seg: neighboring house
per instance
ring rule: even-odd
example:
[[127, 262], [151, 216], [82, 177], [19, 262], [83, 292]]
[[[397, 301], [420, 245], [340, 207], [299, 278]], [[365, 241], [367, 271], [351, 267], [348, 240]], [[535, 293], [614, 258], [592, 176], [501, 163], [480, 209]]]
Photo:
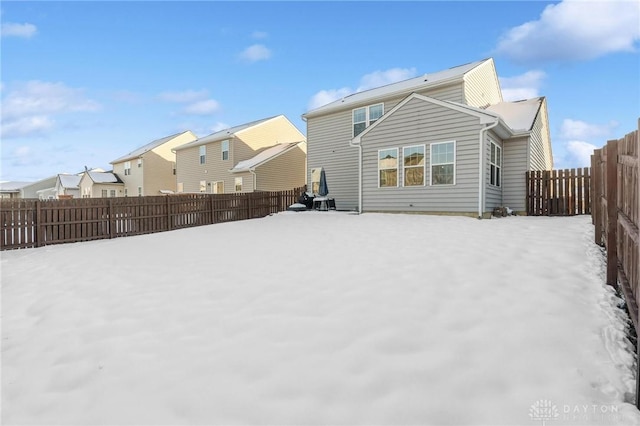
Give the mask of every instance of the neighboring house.
[[28, 185], [24, 186], [21, 191], [21, 197], [28, 199], [33, 199], [37, 198], [43, 200], [52, 198], [53, 194], [53, 188], [57, 179], [57, 175], [55, 175], [50, 177], [33, 182]]
[[22, 198], [22, 188], [28, 185], [32, 184], [32, 182], [8, 181], [0, 182], [0, 199], [15, 199]]
[[229, 193], [289, 189], [304, 185], [306, 178], [306, 145], [304, 136], [283, 114], [222, 130], [175, 148], [177, 169], [177, 192]]
[[124, 184], [120, 178], [114, 172], [107, 172], [87, 171], [82, 174], [78, 187], [82, 198], [105, 198], [120, 197], [124, 196]]
[[193, 141], [198, 138], [190, 130], [156, 140], [129, 153], [111, 162], [113, 166], [113, 172], [120, 176], [125, 185], [123, 194], [117, 196], [148, 196], [176, 192], [176, 163], [175, 154], [172, 150], [179, 146]]
[[76, 175], [66, 174], [59, 174], [57, 177], [56, 184], [54, 190], [56, 198], [60, 198], [60, 196], [66, 197], [77, 198], [81, 198], [80, 183], [83, 174]]
[[308, 170], [324, 167], [331, 195], [340, 209], [357, 209], [361, 211], [386, 211], [452, 213], [488, 217], [495, 207], [506, 206], [518, 212], [525, 211], [525, 187], [524, 178], [526, 170], [547, 170], [553, 166], [545, 97], [518, 102], [504, 102], [502, 96], [493, 60], [487, 59], [354, 94], [308, 112], [302, 116], [307, 123], [308, 152], [307, 157]]

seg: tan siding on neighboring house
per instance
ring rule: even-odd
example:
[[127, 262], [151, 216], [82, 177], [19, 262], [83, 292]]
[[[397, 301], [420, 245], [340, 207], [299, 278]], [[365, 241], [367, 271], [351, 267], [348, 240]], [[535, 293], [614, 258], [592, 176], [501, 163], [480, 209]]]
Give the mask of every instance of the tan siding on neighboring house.
[[[125, 175], [124, 168], [125, 162], [113, 163], [113, 172], [119, 176], [124, 183], [124, 188], [127, 188], [127, 196], [138, 196], [138, 187], [142, 187], [144, 192], [144, 174], [145, 163], [143, 159], [142, 168], [137, 166], [138, 157], [133, 159], [129, 160], [131, 167], [131, 175]], [[124, 190], [123, 195], [124, 197]]]
[[[363, 154], [363, 211], [410, 211], [470, 213], [477, 212], [478, 176], [478, 136], [481, 126], [478, 118], [447, 108], [414, 98], [362, 138]], [[430, 185], [430, 143], [456, 141], [456, 160], [455, 185]], [[410, 187], [403, 187], [402, 147], [425, 144], [426, 169], [424, 186]], [[395, 188], [378, 188], [378, 149], [399, 148], [399, 186]]]
[[489, 60], [466, 73], [464, 77], [465, 82], [464, 87], [464, 97], [463, 101], [465, 104], [479, 108], [486, 108], [487, 106], [502, 102], [502, 95], [493, 60]]
[[234, 143], [230, 139], [230, 154], [228, 160], [222, 160], [221, 147], [223, 141], [217, 141], [206, 144], [206, 151], [205, 164], [200, 164], [199, 146], [195, 146], [177, 151], [177, 182], [182, 182], [184, 185], [184, 192], [199, 192], [200, 188], [200, 181], [203, 180], [207, 182], [206, 192], [211, 193], [212, 189], [209, 183], [215, 181], [225, 181], [225, 193], [233, 192], [233, 178], [228, 171], [233, 167], [233, 162], [231, 153]]
[[526, 209], [525, 201], [526, 203], [525, 173], [528, 169], [527, 155], [528, 145], [528, 137], [524, 137], [516, 138], [505, 141], [503, 152], [503, 202], [505, 206], [510, 208], [517, 212], [524, 212]]
[[[252, 149], [257, 150], [261, 148], [275, 145], [279, 143], [297, 142], [305, 140], [304, 136], [285, 116], [279, 116], [252, 127], [237, 132], [236, 136]], [[236, 163], [247, 158], [235, 159]]]
[[263, 165], [256, 168], [257, 180], [257, 190], [272, 191], [287, 190], [303, 186], [305, 184], [306, 168], [306, 160], [305, 143], [298, 145], [293, 149], [279, 156], [274, 158]]
[[[533, 127], [531, 131], [531, 142], [529, 164], [529, 170], [550, 170], [553, 168], [553, 164], [550, 139], [549, 135], [546, 98], [542, 103], [541, 107], [535, 119]], [[584, 166], [589, 166], [588, 164]]]

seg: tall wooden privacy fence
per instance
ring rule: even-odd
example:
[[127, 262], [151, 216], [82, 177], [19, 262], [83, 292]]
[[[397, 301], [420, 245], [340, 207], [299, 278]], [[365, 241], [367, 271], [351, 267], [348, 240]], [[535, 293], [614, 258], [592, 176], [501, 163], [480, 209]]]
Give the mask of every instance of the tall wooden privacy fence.
[[46, 245], [139, 235], [197, 226], [262, 217], [285, 210], [290, 205], [296, 202], [300, 193], [306, 189], [302, 187], [286, 191], [231, 194], [183, 194], [164, 196], [53, 200], [0, 200], [0, 250], [37, 247]]
[[526, 171], [526, 183], [527, 193], [526, 204], [527, 214], [531, 216], [546, 216], [559, 215], [564, 216], [584, 214], [591, 214], [591, 199], [590, 182], [591, 176], [589, 168], [542, 171]]
[[[595, 243], [606, 247], [607, 259], [607, 284], [622, 290], [636, 333], [640, 333], [638, 311], [640, 299], [639, 256], [638, 250], [640, 237], [638, 229], [639, 219], [639, 185], [640, 119], [637, 130], [628, 134], [622, 139], [609, 141], [603, 148], [594, 151], [591, 159], [593, 172], [592, 189], [594, 200], [592, 212], [592, 220], [595, 227]], [[640, 409], [640, 375], [636, 376], [636, 406]], [[637, 351], [638, 360], [640, 363], [640, 339], [639, 337]]]

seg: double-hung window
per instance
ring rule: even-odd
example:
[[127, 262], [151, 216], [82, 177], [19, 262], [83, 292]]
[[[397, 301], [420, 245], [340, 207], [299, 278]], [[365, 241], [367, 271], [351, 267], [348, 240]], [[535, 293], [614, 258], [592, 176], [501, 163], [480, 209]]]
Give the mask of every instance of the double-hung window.
[[108, 196], [108, 192], [107, 189], [102, 189], [101, 192], [101, 197], [106, 198]]
[[384, 103], [379, 103], [381, 104], [377, 104], [359, 108], [353, 110], [352, 114], [353, 132], [353, 138], [359, 134], [376, 121], [384, 114]]
[[241, 177], [236, 177], [235, 180], [235, 191], [237, 192], [241, 192], [242, 190], [243, 178]]
[[501, 186], [501, 148], [495, 143], [491, 142], [490, 165], [490, 184], [496, 186]]
[[430, 146], [430, 151], [431, 171], [430, 175], [431, 179], [431, 185], [455, 185], [455, 141], [446, 142], [432, 143]]
[[425, 175], [425, 145], [421, 145], [417, 146], [403, 147], [403, 172], [404, 170], [403, 182], [404, 186], [423, 186], [425, 181], [424, 179]]
[[140, 157], [137, 161], [137, 167], [140, 168], [142, 167], [142, 160]]
[[398, 149], [396, 148], [380, 150], [378, 152], [379, 187], [398, 187]]
[[222, 160], [228, 160], [229, 158], [229, 140], [224, 140], [226, 141], [222, 141], [221, 146]]
[[206, 162], [206, 145], [201, 145], [199, 148], [199, 160], [200, 164], [205, 164]]
[[131, 173], [131, 163], [130, 161], [126, 161], [124, 164], [124, 175], [130, 175]]

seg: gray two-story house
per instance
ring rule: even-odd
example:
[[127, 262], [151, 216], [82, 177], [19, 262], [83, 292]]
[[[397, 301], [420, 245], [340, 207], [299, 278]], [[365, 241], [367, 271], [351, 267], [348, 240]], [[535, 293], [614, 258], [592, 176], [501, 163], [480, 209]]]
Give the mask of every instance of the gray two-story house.
[[[339, 209], [365, 211], [447, 213], [486, 217], [497, 207], [505, 206], [519, 212], [525, 211], [525, 171], [530, 170], [548, 170], [553, 166], [545, 97], [515, 102], [504, 102], [493, 60], [487, 59], [350, 95], [304, 114], [303, 118], [307, 124], [307, 171], [323, 167], [329, 183], [330, 193]], [[307, 180], [310, 188], [313, 180], [309, 173]]]

